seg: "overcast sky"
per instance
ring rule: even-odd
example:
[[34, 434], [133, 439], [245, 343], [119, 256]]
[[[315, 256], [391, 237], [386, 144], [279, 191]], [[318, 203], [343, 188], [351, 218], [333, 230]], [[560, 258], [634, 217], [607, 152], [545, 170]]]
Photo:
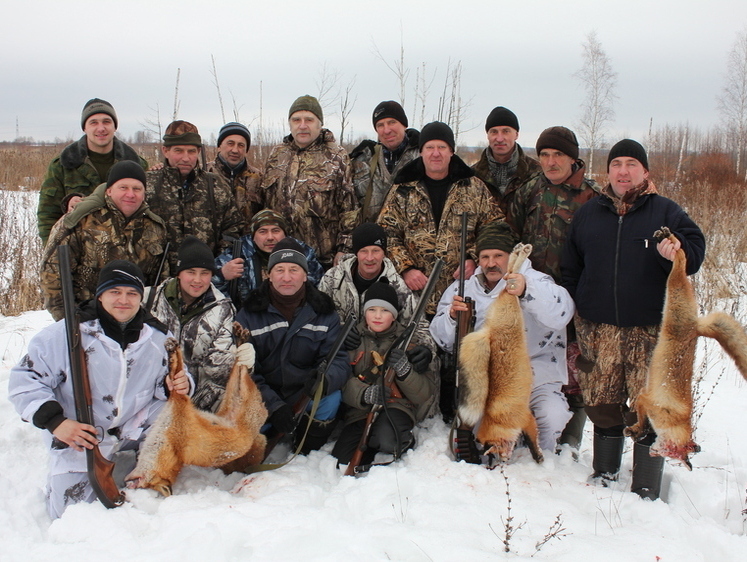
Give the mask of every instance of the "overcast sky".
[[[428, 99], [425, 122], [434, 119], [447, 65], [462, 62], [461, 98], [469, 105], [460, 144], [484, 144], [484, 119], [494, 106], [504, 105], [519, 115], [521, 145], [533, 146], [540, 131], [551, 125], [576, 126], [584, 93], [572, 75], [581, 67], [582, 44], [588, 33], [595, 30], [618, 76], [616, 118], [607, 135], [612, 142], [627, 135], [644, 141], [652, 117], [654, 127], [686, 123], [704, 130], [718, 123], [716, 97], [722, 88], [727, 56], [739, 32], [747, 28], [747, 2], [740, 0], [630, 0], [626, 1], [464, 0], [457, 2], [408, 0], [364, 2], [321, 0], [246, 1], [92, 0], [5, 2], [0, 40], [0, 141], [22, 136], [43, 140], [81, 136], [80, 112], [87, 99], [98, 96], [111, 102], [119, 113], [119, 132], [127, 138], [155, 119], [157, 107], [164, 126], [172, 119], [177, 68], [181, 69], [178, 118], [194, 122], [207, 140], [224, 123], [211, 73], [211, 54], [215, 59], [227, 122], [234, 119], [234, 106], [255, 135], [259, 126], [261, 82], [264, 126], [281, 134], [291, 102], [301, 94], [316, 94], [322, 66], [339, 73], [342, 88], [355, 79], [352, 95], [358, 97], [351, 117], [353, 138], [374, 135], [370, 114], [379, 101], [399, 98], [399, 82], [375, 53], [375, 46], [391, 65], [399, 57], [401, 37], [410, 76], [404, 105], [413, 127], [422, 125], [414, 107], [415, 71], [424, 64], [429, 78], [436, 72]], [[325, 124], [339, 136], [337, 107], [327, 107]]]

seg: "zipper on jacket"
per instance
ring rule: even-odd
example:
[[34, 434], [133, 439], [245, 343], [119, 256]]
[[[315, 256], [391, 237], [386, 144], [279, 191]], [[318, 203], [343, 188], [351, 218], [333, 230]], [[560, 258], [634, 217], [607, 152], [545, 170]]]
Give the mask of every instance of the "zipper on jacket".
[[615, 248], [614, 274], [613, 287], [613, 294], [615, 314], [616, 325], [620, 327], [618, 295], [618, 274], [620, 254], [621, 231], [623, 220], [623, 215], [619, 215], [618, 222], [617, 236]]

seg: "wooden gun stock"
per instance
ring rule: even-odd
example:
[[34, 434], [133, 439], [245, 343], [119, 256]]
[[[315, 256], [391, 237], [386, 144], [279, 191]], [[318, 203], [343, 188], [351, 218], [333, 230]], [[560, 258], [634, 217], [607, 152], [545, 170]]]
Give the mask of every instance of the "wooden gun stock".
[[[77, 421], [82, 424], [95, 425], [92, 409], [92, 398], [85, 354], [81, 344], [80, 328], [76, 312], [71, 273], [69, 248], [66, 244], [58, 247], [58, 257], [63, 298], [67, 341]], [[118, 507], [124, 503], [124, 496], [119, 490], [113, 478], [114, 463], [105, 458], [100, 451], [97, 444], [91, 449], [86, 449], [88, 477], [92, 488], [103, 505], [108, 508]]]

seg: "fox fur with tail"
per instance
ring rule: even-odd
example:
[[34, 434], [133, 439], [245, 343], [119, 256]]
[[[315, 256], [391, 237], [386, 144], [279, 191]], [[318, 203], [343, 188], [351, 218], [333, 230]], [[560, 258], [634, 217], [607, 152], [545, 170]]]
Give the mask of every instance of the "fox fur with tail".
[[[206, 467], [221, 467], [227, 472], [238, 470], [260, 463], [263, 459], [266, 440], [259, 430], [268, 416], [259, 390], [251, 378], [249, 369], [237, 362], [230, 373], [222, 403], [215, 414], [199, 410], [193, 404], [188, 396], [172, 392], [166, 404], [151, 428], [141, 450], [136, 468], [127, 478], [128, 486], [134, 488], [151, 488], [166, 496], [171, 495], [171, 486], [184, 465], [193, 465]], [[167, 340], [166, 345], [169, 356], [169, 377], [183, 369], [183, 357], [178, 343], [174, 338]], [[234, 322], [234, 332], [237, 337], [237, 342], [246, 340], [247, 332], [238, 324]]]
[[[461, 343], [459, 356], [460, 366], [460, 403], [457, 411], [463, 424], [473, 427], [480, 422], [476, 437], [485, 447], [485, 454], [496, 454], [501, 461], [506, 461], [511, 457], [518, 438], [523, 434], [535, 461], [542, 462], [543, 458], [538, 442], [538, 431], [536, 421], [529, 407], [530, 397], [533, 386], [533, 374], [527, 347], [523, 316], [518, 297], [508, 294], [504, 289], [490, 306], [480, 329], [464, 337]], [[532, 251], [532, 245], [517, 244], [510, 256], [506, 273], [515, 273]]]
[[[742, 325], [731, 316], [722, 312], [714, 312], [704, 317], [699, 317], [694, 289], [686, 273], [686, 257], [683, 249], [678, 249], [668, 279], [662, 321], [657, 342], [648, 371], [646, 387], [636, 400], [637, 424], [626, 429], [626, 434], [638, 439], [648, 432], [647, 420], [658, 437], [650, 449], [652, 456], [664, 456], [680, 460], [690, 469], [689, 454], [697, 452], [701, 449], [692, 439], [691, 417], [693, 404], [691, 386], [697, 338], [703, 336], [716, 339], [735, 362], [740, 372], [747, 380], [747, 336]], [[667, 227], [663, 227], [653, 235], [659, 240], [667, 239], [676, 240]]]

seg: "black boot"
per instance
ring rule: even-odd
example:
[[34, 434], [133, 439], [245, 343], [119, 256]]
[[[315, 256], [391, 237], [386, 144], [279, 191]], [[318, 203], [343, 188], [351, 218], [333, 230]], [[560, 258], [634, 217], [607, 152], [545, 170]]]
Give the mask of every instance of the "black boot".
[[624, 443], [623, 426], [622, 425], [609, 428], [604, 428], [594, 427], [593, 456], [593, 466], [594, 472], [591, 476], [592, 480], [596, 481], [604, 486], [609, 486], [611, 482], [617, 481], [619, 471]]
[[[299, 454], [306, 455], [313, 450], [317, 450], [326, 444], [335, 427], [336, 419], [322, 421], [314, 419], [309, 428]], [[297, 448], [303, 436], [308, 424], [309, 418], [308, 414], [304, 413], [297, 427], [295, 443]]]
[[633, 449], [633, 467], [631, 491], [635, 493], [644, 499], [655, 500], [660, 496], [664, 462], [664, 457], [650, 456], [650, 450], [651, 443], [645, 443], [650, 440], [645, 437], [643, 442], [635, 442]]

